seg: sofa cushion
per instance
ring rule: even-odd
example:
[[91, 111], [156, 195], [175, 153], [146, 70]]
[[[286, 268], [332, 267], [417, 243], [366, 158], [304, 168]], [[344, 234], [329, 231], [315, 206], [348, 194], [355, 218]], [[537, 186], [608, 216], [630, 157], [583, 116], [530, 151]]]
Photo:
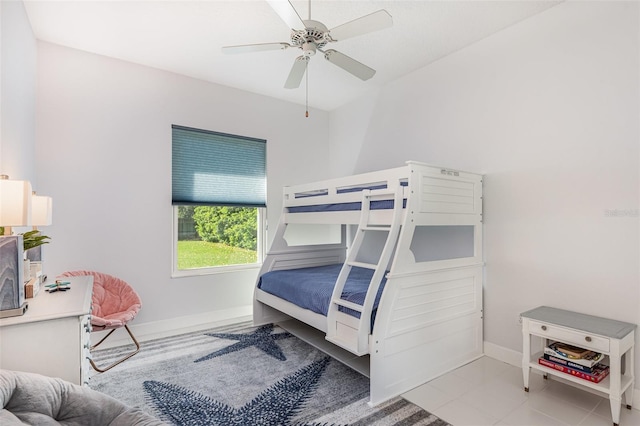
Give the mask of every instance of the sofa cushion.
[[53, 425], [85, 426], [96, 425], [127, 426], [131, 425], [146, 426], [165, 425], [165, 423], [137, 408], [130, 407], [111, 397], [94, 390], [76, 385], [57, 378], [52, 378], [32, 373], [18, 372], [7, 370], [0, 370], [0, 399], [3, 409], [0, 415], [0, 424], [5, 425], [21, 424], [40, 425], [44, 426]]

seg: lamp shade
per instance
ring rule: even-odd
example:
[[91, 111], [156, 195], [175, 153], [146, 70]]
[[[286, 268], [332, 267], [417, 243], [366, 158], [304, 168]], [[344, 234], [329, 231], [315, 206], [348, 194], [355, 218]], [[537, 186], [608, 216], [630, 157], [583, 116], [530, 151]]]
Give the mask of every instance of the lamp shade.
[[32, 199], [31, 226], [46, 226], [52, 224], [52, 198], [48, 196], [32, 195]]
[[29, 226], [31, 223], [31, 205], [32, 189], [29, 181], [10, 180], [5, 178], [0, 180], [0, 226], [6, 227], [17, 226]]

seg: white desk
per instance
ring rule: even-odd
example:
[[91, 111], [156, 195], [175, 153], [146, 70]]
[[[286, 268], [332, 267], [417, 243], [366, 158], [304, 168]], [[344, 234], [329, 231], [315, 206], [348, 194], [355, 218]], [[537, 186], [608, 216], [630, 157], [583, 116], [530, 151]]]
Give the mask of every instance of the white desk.
[[[613, 422], [615, 426], [619, 423], [622, 399], [624, 395], [626, 406], [630, 410], [633, 399], [634, 379], [634, 333], [636, 328], [634, 324], [542, 306], [535, 309], [522, 313], [523, 351], [523, 372], [524, 388], [528, 393], [530, 368], [542, 371], [545, 377], [554, 376], [564, 379], [573, 384], [588, 387], [609, 396]], [[559, 341], [602, 353], [609, 356], [610, 375], [597, 384], [538, 364], [541, 353], [531, 354], [531, 336], [536, 336], [543, 339], [543, 344], [547, 345], [549, 341]], [[624, 357], [624, 370], [622, 363]]]
[[88, 276], [64, 278], [71, 283], [71, 290], [64, 292], [47, 293], [43, 288], [36, 297], [28, 300], [29, 305], [25, 315], [0, 319], [0, 368], [11, 370], [32, 372], [54, 377], [58, 377], [76, 384], [84, 385], [88, 384], [90, 337], [90, 317], [92, 298], [93, 276]]

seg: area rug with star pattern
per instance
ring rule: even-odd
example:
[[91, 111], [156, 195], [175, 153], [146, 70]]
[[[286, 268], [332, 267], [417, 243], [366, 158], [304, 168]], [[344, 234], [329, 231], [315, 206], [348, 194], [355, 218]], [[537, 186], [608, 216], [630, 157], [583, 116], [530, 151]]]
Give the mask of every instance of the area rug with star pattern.
[[[295, 425], [299, 426], [378, 425], [419, 425], [446, 426], [448, 423], [400, 397], [375, 407], [368, 406], [369, 379], [278, 327], [273, 325], [254, 327], [248, 322], [208, 330], [190, 333], [141, 343], [141, 351], [123, 363], [104, 373], [93, 372], [89, 382], [90, 387], [143, 410], [172, 425]], [[121, 347], [94, 351], [92, 355], [97, 365], [103, 365], [119, 358], [131, 348]]]

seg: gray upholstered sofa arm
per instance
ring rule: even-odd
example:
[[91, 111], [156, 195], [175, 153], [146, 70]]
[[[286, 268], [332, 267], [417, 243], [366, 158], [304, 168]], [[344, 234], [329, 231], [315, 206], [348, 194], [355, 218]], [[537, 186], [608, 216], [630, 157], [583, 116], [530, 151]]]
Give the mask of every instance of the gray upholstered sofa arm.
[[130, 407], [111, 397], [89, 388], [78, 386], [62, 380], [29, 373], [0, 370], [0, 399], [3, 408], [0, 414], [0, 424], [4, 426], [25, 424], [43, 426], [53, 425], [102, 426], [153, 426], [166, 424], [137, 408]]

